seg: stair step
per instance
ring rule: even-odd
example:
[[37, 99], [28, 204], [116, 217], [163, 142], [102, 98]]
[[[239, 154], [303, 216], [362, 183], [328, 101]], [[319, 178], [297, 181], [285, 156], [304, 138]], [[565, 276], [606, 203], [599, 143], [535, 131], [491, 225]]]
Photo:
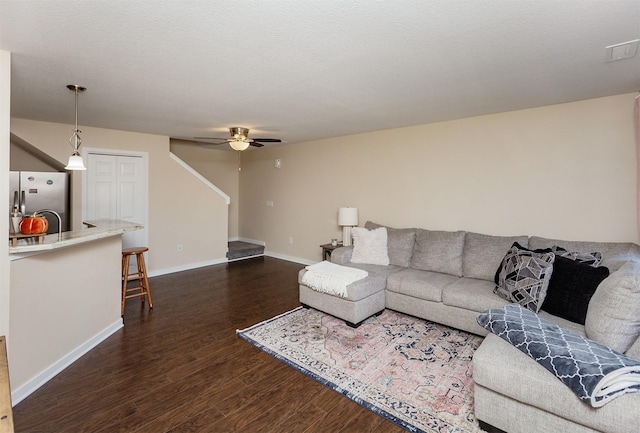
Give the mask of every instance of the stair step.
[[228, 242], [228, 251], [226, 255], [229, 260], [234, 260], [264, 255], [264, 246], [247, 242], [239, 241]]

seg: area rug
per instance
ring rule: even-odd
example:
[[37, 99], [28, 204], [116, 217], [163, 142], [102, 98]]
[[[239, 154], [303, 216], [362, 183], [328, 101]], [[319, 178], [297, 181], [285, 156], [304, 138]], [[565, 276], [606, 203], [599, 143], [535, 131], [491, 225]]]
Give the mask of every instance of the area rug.
[[380, 316], [369, 318], [357, 329], [350, 328], [341, 320], [313, 309], [301, 307], [238, 332], [239, 336], [271, 355], [363, 406], [409, 431], [418, 432], [476, 433], [481, 431], [473, 413], [472, 357], [483, 338], [465, 332], [389, 310], [385, 310]]

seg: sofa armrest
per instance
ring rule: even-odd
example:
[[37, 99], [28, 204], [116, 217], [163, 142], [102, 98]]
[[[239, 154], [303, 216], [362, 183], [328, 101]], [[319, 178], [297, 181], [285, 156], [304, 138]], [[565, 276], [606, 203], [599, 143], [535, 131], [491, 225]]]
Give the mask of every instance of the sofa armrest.
[[336, 264], [343, 265], [351, 263], [351, 259], [353, 248], [353, 246], [343, 247], [337, 248], [331, 252], [331, 262]]

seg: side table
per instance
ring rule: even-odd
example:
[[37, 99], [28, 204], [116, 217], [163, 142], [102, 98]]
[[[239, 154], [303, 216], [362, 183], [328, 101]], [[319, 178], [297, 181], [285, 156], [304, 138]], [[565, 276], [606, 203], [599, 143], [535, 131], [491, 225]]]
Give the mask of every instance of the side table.
[[341, 242], [334, 246], [330, 243], [321, 245], [320, 246], [322, 249], [322, 256], [323, 260], [329, 260], [331, 256], [332, 251], [338, 248], [343, 246]]

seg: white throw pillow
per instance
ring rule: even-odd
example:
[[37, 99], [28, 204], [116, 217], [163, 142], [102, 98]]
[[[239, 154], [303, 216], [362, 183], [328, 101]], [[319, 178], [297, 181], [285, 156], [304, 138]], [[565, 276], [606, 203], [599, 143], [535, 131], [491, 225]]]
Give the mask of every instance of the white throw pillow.
[[371, 264], [389, 266], [389, 259], [387, 245], [387, 231], [385, 227], [381, 227], [374, 230], [369, 230], [357, 227], [351, 230], [354, 242], [353, 243], [354, 246], [351, 259], [352, 263]]

